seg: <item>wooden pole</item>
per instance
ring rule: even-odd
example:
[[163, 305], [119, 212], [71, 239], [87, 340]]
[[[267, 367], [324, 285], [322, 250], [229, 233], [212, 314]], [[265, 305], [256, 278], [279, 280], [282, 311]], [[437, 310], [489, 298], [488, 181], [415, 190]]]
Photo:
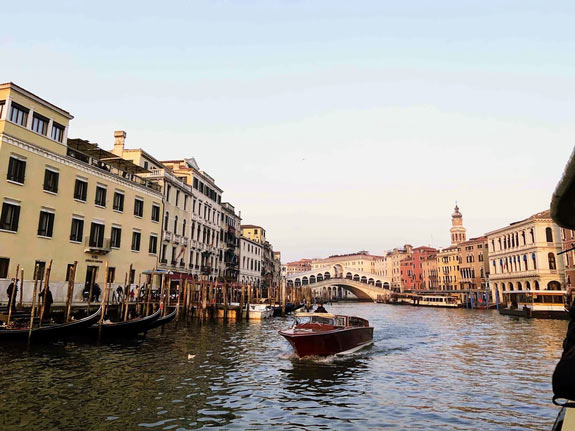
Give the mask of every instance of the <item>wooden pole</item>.
[[245, 296], [245, 285], [243, 284], [241, 285], [240, 302], [239, 300], [240, 304], [239, 315], [238, 320], [241, 320], [243, 317], [243, 311]]
[[70, 319], [72, 299], [73, 297], [73, 290], [75, 281], [75, 277], [77, 266], [78, 261], [75, 261], [73, 265], [70, 269], [68, 276], [68, 285], [66, 301], [66, 309], [65, 320], [67, 323]]
[[283, 277], [280, 283], [281, 285], [281, 309], [282, 317], [285, 317], [286, 311], [286, 281]]
[[[128, 274], [126, 274], [125, 284], [124, 291], [124, 303], [123, 307], [124, 321], [127, 321], [128, 314], [129, 302], [130, 286], [128, 282]], [[129, 270], [129, 274], [131, 275], [132, 269], [132, 264], [130, 264]]]
[[104, 287], [104, 291], [102, 297], [101, 304], [102, 312], [99, 319], [100, 331], [101, 333], [101, 327], [105, 316], [106, 310], [107, 301], [108, 289], [108, 280], [109, 264], [107, 260], [105, 263], [105, 272]]
[[153, 271], [152, 269], [147, 295], [146, 315], [146, 316], [149, 315], [150, 309], [150, 305], [152, 290], [155, 273], [154, 269]]
[[249, 320], [249, 309], [252, 297], [252, 286], [253, 285], [249, 284], [247, 286], [247, 295], [246, 314], [246, 320]]
[[224, 282], [222, 286], [223, 302], [224, 312], [223, 316], [224, 320], [227, 320], [228, 316], [228, 309], [227, 292], [228, 294], [227, 288], [227, 284]]
[[44, 284], [44, 292], [40, 316], [39, 326], [41, 326], [44, 315], [47, 299], [50, 287], [49, 286], [50, 276], [52, 264], [52, 258], [46, 271], [46, 278]]
[[182, 295], [182, 285], [183, 281], [180, 277], [180, 283], [177, 287], [177, 293], [176, 312], [176, 320], [179, 316], [180, 310], [180, 299]]
[[34, 282], [33, 295], [31, 312], [30, 317], [29, 331], [28, 338], [28, 342], [30, 342], [33, 326], [34, 318], [36, 303], [36, 298], [38, 286], [38, 266], [36, 263], [34, 271]]
[[24, 275], [24, 271], [23, 266], [21, 270], [20, 285], [20, 292], [19, 307], [22, 307], [23, 303], [23, 299]]
[[206, 281], [202, 279], [201, 284], [201, 299], [202, 317], [203, 321], [206, 317], [207, 301], [207, 294], [206, 296], [207, 290]]
[[94, 285], [95, 283], [97, 269], [98, 268], [93, 266], [92, 268], [91, 281], [90, 285], [88, 301], [87, 308], [87, 313], [89, 316], [90, 312], [90, 306], [92, 299]]

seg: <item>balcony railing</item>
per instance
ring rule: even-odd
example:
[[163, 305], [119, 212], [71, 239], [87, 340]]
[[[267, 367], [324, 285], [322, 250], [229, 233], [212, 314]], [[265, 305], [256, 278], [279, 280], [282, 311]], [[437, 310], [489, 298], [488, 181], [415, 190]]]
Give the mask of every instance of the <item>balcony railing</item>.
[[178, 244], [180, 243], [180, 239], [181, 237], [179, 235], [175, 234], [173, 236], [173, 243]]
[[182, 237], [182, 242], [184, 246], [187, 246], [188, 244], [188, 238], [186, 237]]
[[169, 241], [173, 240], [172, 239], [172, 233], [168, 231], [164, 231], [164, 240]]
[[179, 264], [180, 267], [183, 268], [185, 267], [185, 263], [184, 260], [181, 260]]
[[102, 239], [93, 238], [89, 237], [85, 237], [84, 244], [84, 251], [88, 253], [99, 254], [108, 254], [111, 250], [111, 242], [110, 238]]

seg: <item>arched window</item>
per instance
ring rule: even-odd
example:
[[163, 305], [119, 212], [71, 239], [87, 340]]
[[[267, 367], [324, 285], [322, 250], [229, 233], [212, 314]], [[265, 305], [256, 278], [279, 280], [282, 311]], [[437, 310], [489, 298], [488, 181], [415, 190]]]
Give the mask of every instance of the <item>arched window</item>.
[[549, 242], [553, 242], [553, 236], [552, 229], [549, 227], [547, 227], [546, 230], [546, 241]]
[[556, 261], [554, 253], [550, 252], [548, 255], [549, 269], [551, 270], [555, 270], [556, 268]]
[[184, 219], [183, 222], [182, 235], [185, 236], [186, 236], [186, 219]]
[[166, 212], [165, 215], [164, 226], [164, 230], [166, 230], [167, 232], [168, 228], [169, 216], [169, 212]]

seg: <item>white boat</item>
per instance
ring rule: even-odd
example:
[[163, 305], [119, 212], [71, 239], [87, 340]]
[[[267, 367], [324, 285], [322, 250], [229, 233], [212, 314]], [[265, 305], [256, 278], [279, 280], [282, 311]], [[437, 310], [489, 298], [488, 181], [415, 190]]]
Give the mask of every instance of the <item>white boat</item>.
[[418, 306], [440, 307], [445, 308], [455, 308], [459, 307], [461, 303], [460, 299], [456, 296], [452, 295], [420, 295], [413, 298], [413, 305]]
[[249, 320], [260, 320], [268, 318], [273, 315], [273, 309], [270, 305], [262, 304], [249, 304]]

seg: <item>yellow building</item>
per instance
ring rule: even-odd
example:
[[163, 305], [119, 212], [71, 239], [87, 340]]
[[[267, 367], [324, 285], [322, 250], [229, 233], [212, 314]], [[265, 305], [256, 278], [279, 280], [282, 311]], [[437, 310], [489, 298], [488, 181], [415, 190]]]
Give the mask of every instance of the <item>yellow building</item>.
[[266, 241], [266, 232], [262, 227], [254, 225], [242, 225], [241, 228], [242, 232], [242, 236], [249, 239], [257, 242], [263, 245]]
[[81, 300], [83, 287], [93, 278], [103, 287], [105, 262], [109, 261], [110, 273], [109, 280], [115, 284], [123, 284], [131, 264], [130, 280], [137, 282], [142, 272], [153, 268], [156, 263], [161, 225], [162, 197], [154, 185], [139, 176], [145, 169], [100, 148], [95, 144], [79, 139], [68, 139], [68, 124], [73, 117], [67, 112], [12, 83], [0, 84], [0, 299], [5, 300], [6, 285], [15, 274], [17, 265], [24, 269], [24, 301], [31, 300], [32, 284], [35, 268], [43, 269], [53, 260], [50, 285], [56, 302], [64, 301], [68, 267], [78, 261], [74, 299]]
[[340, 255], [335, 255], [322, 259], [312, 259], [311, 269], [318, 269], [338, 264], [345, 268], [352, 269], [357, 271], [375, 274], [376, 272], [376, 260], [382, 257], [379, 256], [371, 255], [366, 251], [361, 251], [356, 253]]
[[438, 289], [441, 290], [459, 290], [460, 276], [460, 252], [459, 247], [453, 246], [440, 250], [437, 255]]

